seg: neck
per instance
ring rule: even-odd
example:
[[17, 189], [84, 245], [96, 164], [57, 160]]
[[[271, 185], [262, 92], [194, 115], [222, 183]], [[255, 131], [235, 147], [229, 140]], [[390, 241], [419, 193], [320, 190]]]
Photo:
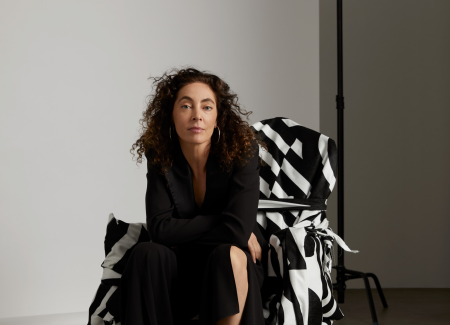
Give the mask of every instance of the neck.
[[184, 156], [190, 166], [195, 178], [202, 174], [206, 173], [206, 164], [209, 154], [210, 150], [211, 142], [207, 142], [199, 144], [187, 143], [180, 140], [180, 146]]

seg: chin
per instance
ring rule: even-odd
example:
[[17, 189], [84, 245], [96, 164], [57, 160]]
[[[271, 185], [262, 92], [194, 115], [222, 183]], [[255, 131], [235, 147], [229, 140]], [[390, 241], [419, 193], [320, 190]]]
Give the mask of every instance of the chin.
[[180, 138], [179, 140], [185, 142], [185, 143], [196, 144], [202, 144], [206, 142], [210, 142], [212, 138], [204, 137], [200, 139], [201, 138], [190, 137], [192, 138], [184, 139]]

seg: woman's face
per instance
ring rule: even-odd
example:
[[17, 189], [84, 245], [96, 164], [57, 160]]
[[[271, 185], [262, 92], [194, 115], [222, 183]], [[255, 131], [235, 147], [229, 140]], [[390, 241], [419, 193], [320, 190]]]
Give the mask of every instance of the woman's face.
[[195, 144], [210, 143], [214, 128], [217, 124], [217, 110], [215, 94], [208, 85], [200, 82], [194, 82], [183, 87], [179, 90], [174, 104], [172, 116], [180, 142]]

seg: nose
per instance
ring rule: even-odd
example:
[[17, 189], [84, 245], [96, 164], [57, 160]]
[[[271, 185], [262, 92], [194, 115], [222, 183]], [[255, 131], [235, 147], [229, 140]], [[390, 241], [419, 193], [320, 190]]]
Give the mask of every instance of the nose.
[[193, 111], [192, 109], [192, 115], [194, 120], [202, 120], [201, 111], [202, 113], [201, 108], [196, 107]]

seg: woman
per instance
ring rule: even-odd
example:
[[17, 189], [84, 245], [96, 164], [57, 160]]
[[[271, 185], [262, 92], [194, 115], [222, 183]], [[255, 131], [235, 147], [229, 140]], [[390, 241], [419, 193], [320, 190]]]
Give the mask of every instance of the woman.
[[150, 101], [142, 119], [143, 134], [133, 146], [133, 151], [138, 145], [139, 163], [143, 152], [147, 159], [147, 190], [145, 199], [146, 205], [147, 228], [152, 241], [138, 244], [131, 254], [121, 279], [121, 325], [166, 324], [180, 324], [197, 316], [200, 325], [247, 324], [264, 324], [262, 299], [260, 292], [266, 273], [261, 259], [267, 255], [268, 246], [259, 229], [256, 218], [259, 195], [259, 166], [258, 143], [267, 150], [267, 146], [256, 138], [248, 124], [241, 119], [242, 111], [237, 102], [237, 96], [231, 92], [229, 86], [217, 76], [191, 68], [176, 70], [172, 75], [165, 74], [159, 79], [155, 78], [156, 92]]

